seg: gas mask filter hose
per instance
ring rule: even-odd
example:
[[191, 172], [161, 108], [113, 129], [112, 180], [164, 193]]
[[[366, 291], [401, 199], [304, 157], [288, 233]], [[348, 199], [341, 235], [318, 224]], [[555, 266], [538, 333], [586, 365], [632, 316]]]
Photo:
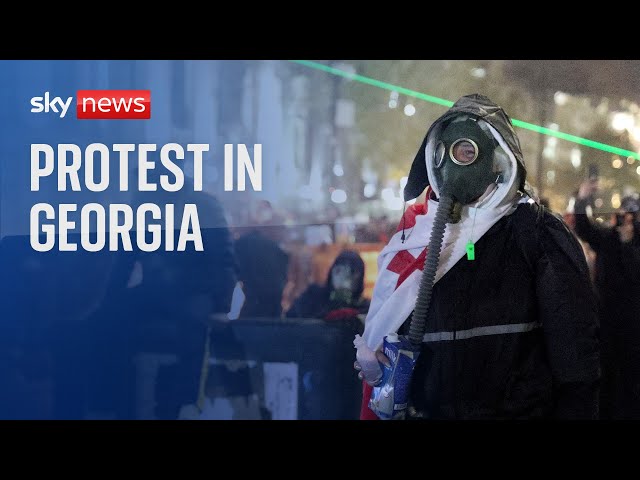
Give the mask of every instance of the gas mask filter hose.
[[439, 204], [435, 215], [427, 253], [415, 306], [409, 330], [409, 340], [416, 350], [421, 346], [426, 329], [426, 318], [432, 295], [433, 288], [446, 226], [446, 224], [450, 217], [454, 203], [453, 197], [443, 192], [440, 196]]

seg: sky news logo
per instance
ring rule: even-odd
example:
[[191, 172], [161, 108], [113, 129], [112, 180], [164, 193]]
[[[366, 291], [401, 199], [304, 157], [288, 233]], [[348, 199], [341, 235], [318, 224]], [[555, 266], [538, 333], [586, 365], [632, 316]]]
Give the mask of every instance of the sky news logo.
[[[143, 120], [150, 119], [151, 109], [150, 90], [78, 90], [76, 97], [76, 118], [85, 120], [126, 119], [134, 119]], [[66, 116], [73, 100], [73, 97], [64, 98], [52, 95], [46, 91], [43, 96], [38, 96], [31, 98], [31, 113], [50, 113], [57, 114], [61, 119]]]

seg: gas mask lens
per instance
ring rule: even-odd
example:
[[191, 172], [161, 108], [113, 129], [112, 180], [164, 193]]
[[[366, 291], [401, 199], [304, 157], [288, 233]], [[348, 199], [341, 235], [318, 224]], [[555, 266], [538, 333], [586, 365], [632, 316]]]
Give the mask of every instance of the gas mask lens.
[[434, 152], [434, 164], [436, 168], [440, 168], [443, 163], [445, 157], [446, 149], [445, 145], [441, 140], [437, 145]]
[[477, 144], [472, 140], [464, 138], [461, 138], [452, 143], [449, 152], [451, 158], [453, 162], [459, 165], [471, 165], [478, 157], [478, 153], [479, 153]]

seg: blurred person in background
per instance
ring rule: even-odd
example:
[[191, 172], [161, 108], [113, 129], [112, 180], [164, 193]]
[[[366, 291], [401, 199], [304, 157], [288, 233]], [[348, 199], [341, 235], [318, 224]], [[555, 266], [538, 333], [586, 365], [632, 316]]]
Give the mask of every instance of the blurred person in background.
[[288, 229], [286, 224], [287, 218], [286, 213], [277, 208], [268, 200], [262, 199], [250, 204], [249, 223], [254, 229], [259, 231], [264, 235], [280, 245], [288, 241]]
[[[538, 203], [526, 184], [526, 170], [519, 140], [507, 113], [485, 96], [475, 94], [462, 97], [430, 126], [415, 157], [404, 190], [404, 201], [411, 201], [426, 191], [426, 202], [416, 202], [406, 210], [397, 232], [379, 255], [378, 274], [363, 336], [369, 349], [377, 351], [379, 362], [390, 362], [380, 350], [384, 337], [395, 332], [408, 337], [419, 353], [408, 393], [407, 419], [597, 419], [598, 413], [600, 366], [595, 299], [582, 249], [563, 221]], [[378, 419], [369, 406], [373, 379], [366, 379], [358, 361], [353, 365], [365, 381], [361, 419]]]
[[592, 204], [599, 189], [598, 179], [594, 177], [582, 182], [573, 200], [575, 231], [579, 238], [588, 244], [595, 253], [594, 281], [598, 295], [603, 376], [601, 394], [601, 419], [640, 419], [640, 212], [640, 201], [637, 195], [630, 195], [622, 199], [620, 207], [613, 213], [610, 226], [600, 225], [590, 219], [587, 211]]
[[365, 264], [358, 252], [350, 250], [344, 250], [337, 257], [329, 270], [328, 277], [324, 285], [311, 284], [295, 301], [287, 313], [288, 318], [316, 318], [330, 321], [345, 319], [357, 319], [359, 315], [366, 314], [370, 302], [362, 296], [364, 289], [364, 282]]
[[238, 278], [242, 283], [242, 289], [245, 296], [245, 300], [240, 313], [240, 318], [255, 317], [271, 317], [280, 318], [282, 314], [282, 297], [288, 278], [289, 256], [277, 243], [258, 230], [252, 230], [235, 239], [235, 247], [236, 261], [238, 268]]

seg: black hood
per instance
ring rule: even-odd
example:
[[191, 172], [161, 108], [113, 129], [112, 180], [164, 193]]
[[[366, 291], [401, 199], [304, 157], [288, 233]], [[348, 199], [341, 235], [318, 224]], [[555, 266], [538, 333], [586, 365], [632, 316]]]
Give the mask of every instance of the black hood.
[[470, 94], [462, 97], [446, 112], [433, 123], [428, 130], [418, 151], [413, 161], [404, 191], [404, 200], [409, 201], [419, 196], [430, 183], [427, 172], [425, 157], [425, 149], [429, 135], [435, 126], [461, 114], [467, 114], [483, 120], [490, 124], [502, 137], [517, 161], [520, 175], [520, 184], [519, 188], [524, 189], [526, 177], [526, 170], [520, 144], [509, 117], [505, 111], [485, 96], [478, 94]]

